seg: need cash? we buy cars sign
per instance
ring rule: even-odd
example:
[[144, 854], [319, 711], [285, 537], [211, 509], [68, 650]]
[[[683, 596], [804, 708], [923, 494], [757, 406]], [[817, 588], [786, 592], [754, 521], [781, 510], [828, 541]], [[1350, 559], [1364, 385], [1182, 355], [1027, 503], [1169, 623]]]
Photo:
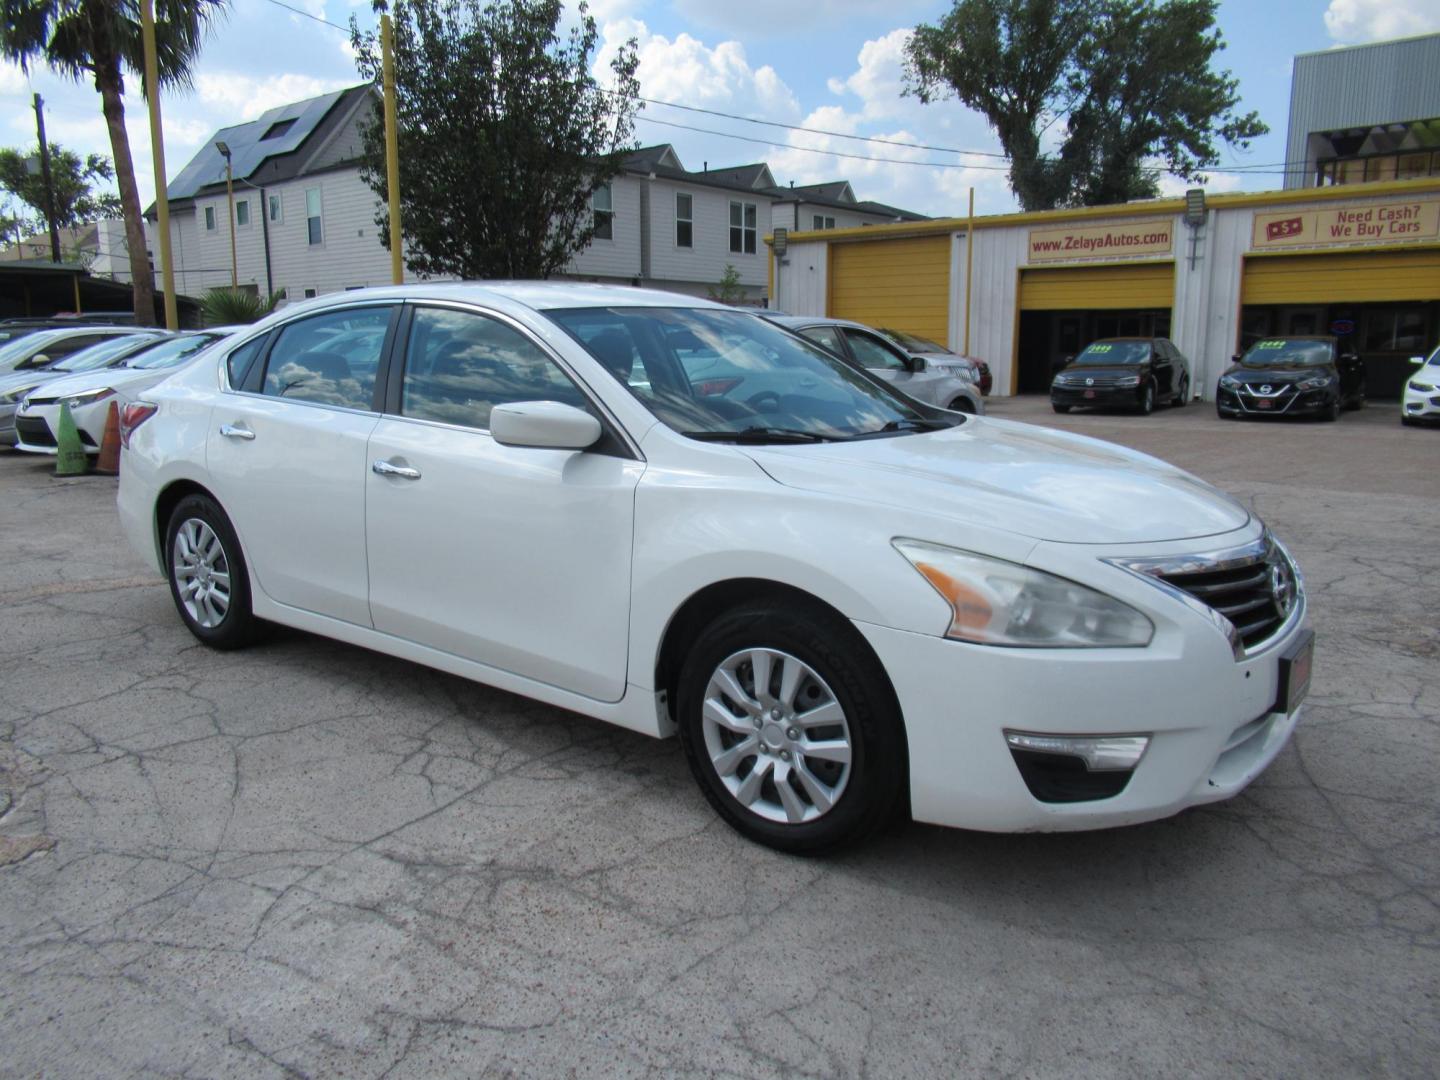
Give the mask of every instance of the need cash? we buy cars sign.
[[1384, 244], [1434, 240], [1440, 237], [1440, 200], [1421, 200], [1417, 199], [1303, 211], [1287, 211], [1255, 215], [1251, 250], [1271, 250], [1295, 247]]

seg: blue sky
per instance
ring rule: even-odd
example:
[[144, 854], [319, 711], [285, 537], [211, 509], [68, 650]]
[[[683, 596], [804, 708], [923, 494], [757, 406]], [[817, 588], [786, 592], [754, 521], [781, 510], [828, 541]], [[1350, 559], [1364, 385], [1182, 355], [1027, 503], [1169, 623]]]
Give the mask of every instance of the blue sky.
[[[994, 153], [999, 146], [983, 119], [951, 101], [926, 106], [900, 94], [903, 46], [911, 26], [940, 18], [951, 5], [935, 0], [592, 0], [591, 9], [603, 29], [602, 61], [619, 43], [633, 36], [640, 42], [642, 94], [651, 98], [837, 132]], [[966, 189], [975, 186], [978, 213], [1000, 212], [1015, 208], [998, 158], [929, 152], [770, 128], [652, 105], [637, 126], [641, 143], [672, 142], [688, 168], [767, 160], [780, 183], [849, 178], [860, 196], [936, 215], [964, 213]], [[172, 178], [217, 128], [256, 116], [266, 108], [358, 82], [344, 33], [263, 0], [235, 0], [208, 37], [192, 89], [164, 97], [168, 173]], [[1272, 129], [1245, 154], [1226, 154], [1225, 164], [1251, 165], [1283, 161], [1291, 59], [1296, 53], [1440, 29], [1440, 0], [1222, 0], [1218, 21], [1228, 45], [1218, 62], [1239, 77], [1243, 108], [1257, 110]], [[111, 152], [97, 97], [92, 87], [0, 64], [0, 146], [34, 145], [30, 93], [38, 90], [46, 101], [50, 139], [82, 152]], [[144, 201], [153, 193], [148, 121], [140, 97], [130, 93], [128, 126]], [[341, 25], [354, 13], [366, 25], [374, 20], [367, 0], [287, 0], [291, 5]], [[1215, 173], [1210, 190], [1262, 189], [1281, 186], [1277, 175]], [[770, 146], [670, 127], [666, 123], [730, 132], [783, 144]], [[949, 168], [875, 161], [879, 157], [966, 165]]]

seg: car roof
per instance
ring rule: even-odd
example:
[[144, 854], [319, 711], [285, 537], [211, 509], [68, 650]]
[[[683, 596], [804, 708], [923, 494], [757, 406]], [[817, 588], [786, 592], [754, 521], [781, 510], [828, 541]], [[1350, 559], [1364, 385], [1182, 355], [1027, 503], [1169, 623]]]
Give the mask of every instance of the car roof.
[[500, 300], [522, 305], [538, 311], [571, 308], [600, 308], [621, 306], [729, 309], [729, 305], [673, 292], [631, 286], [552, 281], [468, 281], [464, 282], [425, 282], [393, 286], [381, 286], [335, 293], [287, 306], [283, 310], [287, 315], [299, 311], [316, 311], [361, 300], [402, 300], [435, 299], [468, 300], [483, 304]]

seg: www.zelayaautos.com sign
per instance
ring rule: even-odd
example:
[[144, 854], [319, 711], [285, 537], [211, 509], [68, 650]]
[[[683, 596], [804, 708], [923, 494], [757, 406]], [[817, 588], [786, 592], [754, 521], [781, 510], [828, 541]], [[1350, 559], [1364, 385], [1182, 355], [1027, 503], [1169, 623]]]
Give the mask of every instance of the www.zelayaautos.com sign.
[[1440, 199], [1391, 201], [1328, 208], [1323, 210], [1264, 213], [1255, 215], [1251, 249], [1264, 250], [1303, 247], [1397, 243], [1434, 240], [1440, 236]]
[[1122, 258], [1169, 255], [1173, 250], [1173, 221], [1154, 220], [1146, 222], [1080, 227], [1067, 227], [1030, 230], [1027, 256], [1029, 263], [1101, 258]]

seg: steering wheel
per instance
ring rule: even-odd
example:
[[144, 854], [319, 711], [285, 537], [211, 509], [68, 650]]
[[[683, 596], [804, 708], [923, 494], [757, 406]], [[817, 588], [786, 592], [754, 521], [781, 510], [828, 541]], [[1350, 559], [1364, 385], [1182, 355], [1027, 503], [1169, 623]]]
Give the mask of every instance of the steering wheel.
[[780, 395], [775, 391], [761, 391], [746, 399], [746, 404], [757, 411], [767, 411], [780, 408], [781, 403]]

